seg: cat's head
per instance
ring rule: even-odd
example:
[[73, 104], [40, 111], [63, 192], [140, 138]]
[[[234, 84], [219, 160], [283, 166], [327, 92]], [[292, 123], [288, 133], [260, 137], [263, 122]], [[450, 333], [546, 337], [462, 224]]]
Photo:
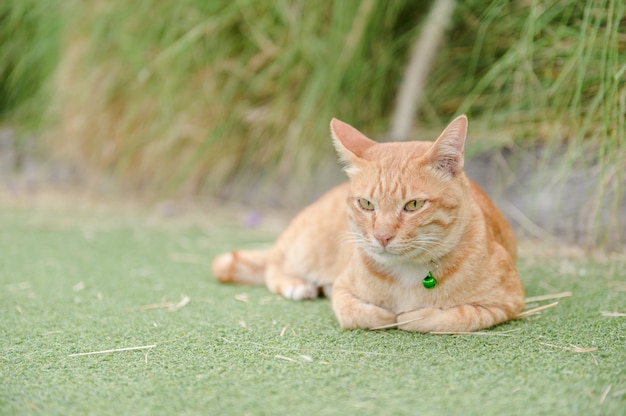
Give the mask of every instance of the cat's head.
[[426, 262], [435, 261], [456, 247], [462, 228], [469, 216], [467, 212], [469, 194], [467, 180], [463, 172], [464, 154], [464, 144], [467, 131], [467, 118], [462, 114], [450, 123], [435, 142], [408, 142], [378, 143], [369, 139], [353, 127], [336, 119], [331, 120], [331, 131], [334, 144], [350, 179], [350, 194], [348, 198], [348, 211], [354, 238], [368, 256], [382, 263], [413, 261]]

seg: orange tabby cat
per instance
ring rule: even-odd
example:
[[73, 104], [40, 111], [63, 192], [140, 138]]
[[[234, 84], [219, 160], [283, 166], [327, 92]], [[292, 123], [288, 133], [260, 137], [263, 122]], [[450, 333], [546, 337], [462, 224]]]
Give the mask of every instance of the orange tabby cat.
[[333, 140], [351, 182], [334, 188], [298, 215], [269, 251], [237, 251], [220, 255], [213, 261], [213, 273], [220, 281], [251, 284], [266, 284], [271, 291], [296, 300], [317, 297], [321, 290], [332, 298], [333, 309], [341, 328], [364, 328], [397, 327], [403, 330], [425, 332], [449, 332], [472, 331], [493, 326], [517, 316], [524, 306], [524, 291], [515, 268], [516, 256], [515, 237], [507, 221], [481, 189], [467, 178], [463, 171], [467, 117], [461, 115], [451, 122], [435, 142], [418, 142], [376, 143], [349, 125], [335, 119], [330, 123]]

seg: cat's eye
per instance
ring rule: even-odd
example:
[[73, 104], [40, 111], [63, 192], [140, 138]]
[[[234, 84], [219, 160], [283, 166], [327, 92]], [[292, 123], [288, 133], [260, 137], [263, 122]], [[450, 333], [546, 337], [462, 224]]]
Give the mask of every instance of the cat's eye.
[[404, 209], [406, 211], [415, 211], [419, 209], [423, 206], [425, 201], [413, 200], [412, 200], [405, 204]]
[[359, 198], [358, 201], [359, 204], [362, 209], [370, 211], [374, 210], [374, 206], [373, 203], [365, 199], [361, 198]]

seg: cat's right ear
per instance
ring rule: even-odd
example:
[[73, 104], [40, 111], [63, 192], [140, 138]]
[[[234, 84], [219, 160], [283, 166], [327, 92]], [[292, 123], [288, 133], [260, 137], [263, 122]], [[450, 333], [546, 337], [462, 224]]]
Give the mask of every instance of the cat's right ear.
[[357, 170], [359, 164], [366, 160], [365, 153], [371, 147], [378, 143], [368, 138], [362, 133], [348, 124], [337, 119], [333, 118], [330, 124], [331, 133], [334, 145], [342, 162], [346, 165], [345, 170], [349, 175]]

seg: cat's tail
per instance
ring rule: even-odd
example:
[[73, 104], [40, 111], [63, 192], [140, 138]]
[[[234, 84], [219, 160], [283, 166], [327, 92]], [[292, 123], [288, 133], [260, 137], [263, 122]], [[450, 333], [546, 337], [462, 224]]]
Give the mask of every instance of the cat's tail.
[[221, 254], [215, 258], [212, 264], [212, 271], [215, 276], [220, 282], [253, 285], [263, 285], [265, 282], [264, 278], [269, 250], [243, 250], [241, 251], [233, 251]]

